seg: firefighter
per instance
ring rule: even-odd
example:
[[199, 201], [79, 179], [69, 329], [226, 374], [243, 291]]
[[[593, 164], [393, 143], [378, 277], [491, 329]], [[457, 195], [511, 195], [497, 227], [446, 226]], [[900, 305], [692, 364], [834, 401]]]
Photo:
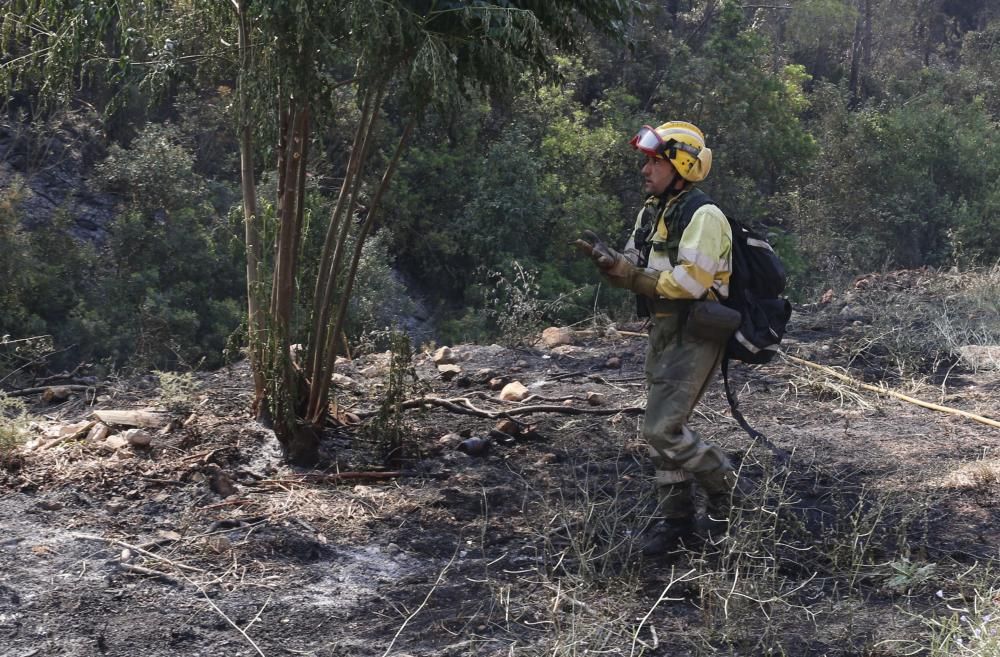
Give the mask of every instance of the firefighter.
[[[725, 349], [725, 341], [690, 330], [688, 319], [695, 302], [706, 299], [717, 300], [727, 297], [732, 261], [732, 232], [726, 216], [716, 205], [702, 201], [688, 218], [684, 206], [702, 193], [694, 185], [708, 177], [713, 156], [700, 129], [690, 123], [672, 120], [657, 127], [644, 126], [629, 143], [645, 157], [642, 170], [646, 200], [623, 252], [614, 251], [588, 230], [575, 245], [592, 258], [605, 280], [612, 286], [629, 289], [637, 295], [640, 316], [649, 316], [651, 323], [645, 366], [648, 395], [642, 433], [652, 458], [661, 520], [648, 530], [642, 551], [648, 555], [670, 551], [695, 534], [725, 535], [737, 476], [724, 451], [702, 439], [686, 422], [719, 365]], [[706, 495], [706, 516], [697, 521], [693, 492], [695, 482]]]

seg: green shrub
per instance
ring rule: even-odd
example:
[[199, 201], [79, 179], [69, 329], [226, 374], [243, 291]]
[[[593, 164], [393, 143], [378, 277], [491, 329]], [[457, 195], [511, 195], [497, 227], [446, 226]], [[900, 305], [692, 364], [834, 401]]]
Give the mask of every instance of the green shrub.
[[201, 386], [190, 372], [178, 373], [159, 371], [153, 371], [154, 375], [158, 378], [159, 382], [160, 401], [167, 410], [176, 413], [185, 413], [190, 411], [195, 405], [194, 395]]
[[18, 451], [27, 436], [27, 425], [25, 408], [22, 402], [18, 399], [11, 398], [0, 392], [0, 469], [16, 467], [20, 462]]

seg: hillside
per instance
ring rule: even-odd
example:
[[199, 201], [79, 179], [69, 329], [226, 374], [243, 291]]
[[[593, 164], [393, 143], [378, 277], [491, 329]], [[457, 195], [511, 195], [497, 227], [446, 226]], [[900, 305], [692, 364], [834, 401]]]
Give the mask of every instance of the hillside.
[[[552, 404], [585, 412], [516, 415], [527, 424], [496, 433], [497, 421], [428, 406], [388, 418], [378, 435], [365, 423], [330, 430], [323, 443], [333, 462], [323, 471], [300, 471], [281, 464], [274, 434], [247, 416], [253, 387], [245, 363], [197, 376], [197, 389], [165, 396], [152, 377], [104, 384], [93, 399], [86, 395], [47, 405], [31, 397], [32, 442], [0, 472], [0, 508], [6, 531], [0, 539], [0, 656], [46, 655], [440, 655], [871, 655], [1000, 655], [1000, 592], [995, 579], [1000, 541], [1000, 429], [868, 391], [787, 358], [760, 368], [735, 367], [735, 384], [747, 419], [792, 456], [786, 467], [748, 439], [731, 418], [720, 384], [711, 388], [692, 422], [736, 458], [758, 491], [735, 512], [737, 533], [716, 545], [698, 544], [668, 558], [642, 561], [635, 547], [651, 509], [649, 465], [637, 436], [633, 407], [643, 404], [641, 325], [627, 331], [604, 330], [555, 349], [453, 345], [461, 373], [445, 382], [428, 352], [415, 355], [405, 396], [440, 398], [488, 412]], [[890, 379], [891, 363], [867, 330], [892, 317], [883, 294], [902, 289], [914, 300], [934, 285], [930, 272], [869, 278], [828, 303], [799, 307], [785, 349], [788, 355], [839, 369], [917, 398], [996, 419], [1000, 401], [1000, 367], [949, 361], [947, 375]], [[172, 407], [146, 447], [74, 439], [44, 437], [106, 410], [162, 410]], [[339, 364], [341, 410], [368, 419], [385, 395], [390, 355], [377, 353]], [[498, 402], [495, 379], [522, 381], [534, 396], [520, 403]], [[381, 439], [398, 428], [405, 451], [386, 469]], [[490, 447], [480, 454], [465, 438], [490, 437]]]

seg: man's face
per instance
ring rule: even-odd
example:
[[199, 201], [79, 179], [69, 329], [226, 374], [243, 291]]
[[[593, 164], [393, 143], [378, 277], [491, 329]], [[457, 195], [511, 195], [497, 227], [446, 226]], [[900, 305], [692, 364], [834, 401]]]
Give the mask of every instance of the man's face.
[[654, 157], [648, 156], [641, 170], [644, 180], [644, 189], [647, 194], [655, 195], [659, 195], [665, 192], [675, 181], [675, 170], [672, 164], [667, 160]]

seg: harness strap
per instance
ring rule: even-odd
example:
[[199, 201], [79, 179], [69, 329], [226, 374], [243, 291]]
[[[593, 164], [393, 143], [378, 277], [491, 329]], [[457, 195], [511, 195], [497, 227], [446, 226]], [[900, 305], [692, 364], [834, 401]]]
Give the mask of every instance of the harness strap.
[[728, 369], [729, 357], [724, 355], [721, 365], [721, 369], [723, 377], [725, 394], [730, 407], [732, 416], [736, 420], [740, 427], [744, 429], [751, 438], [765, 446], [772, 452], [776, 460], [782, 465], [786, 465], [790, 458], [790, 453], [783, 449], [778, 447], [759, 431], [750, 426], [746, 419], [738, 409], [738, 402], [735, 396], [731, 390], [728, 375]]

